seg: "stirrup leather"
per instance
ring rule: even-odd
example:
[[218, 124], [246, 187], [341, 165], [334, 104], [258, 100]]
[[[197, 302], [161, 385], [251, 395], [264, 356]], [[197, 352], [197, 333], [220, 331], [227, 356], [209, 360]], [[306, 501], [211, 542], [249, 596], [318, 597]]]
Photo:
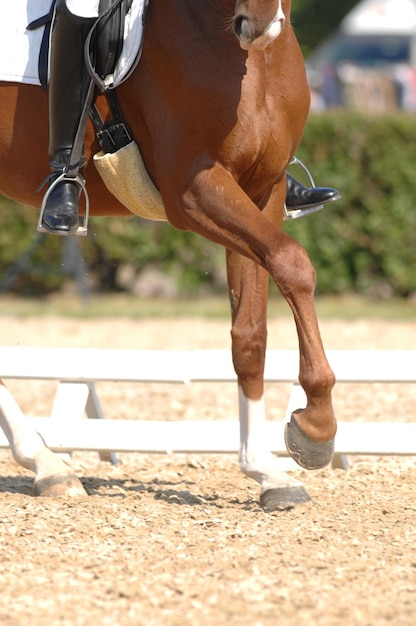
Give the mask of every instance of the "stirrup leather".
[[[284, 220], [293, 220], [314, 213], [323, 209], [324, 205], [323, 204], [310, 207], [302, 209], [298, 209], [288, 210], [285, 202], [284, 207]], [[311, 188], [316, 187], [312, 176], [309, 170], [302, 161], [300, 161], [295, 155], [289, 164], [289, 165], [296, 165], [300, 167], [306, 175], [308, 179]]]
[[72, 232], [58, 231], [55, 234], [62, 236], [86, 236], [87, 234], [89, 214], [89, 199], [85, 183], [85, 181], [82, 176], [78, 173], [74, 176], [70, 176], [65, 172], [58, 176], [48, 188], [43, 198], [36, 231], [49, 234], [52, 232], [43, 226], [43, 218], [47, 201], [51, 193], [54, 189], [61, 181], [66, 180], [76, 183], [85, 197], [85, 206], [84, 215], [79, 216], [80, 222], [77, 230]]

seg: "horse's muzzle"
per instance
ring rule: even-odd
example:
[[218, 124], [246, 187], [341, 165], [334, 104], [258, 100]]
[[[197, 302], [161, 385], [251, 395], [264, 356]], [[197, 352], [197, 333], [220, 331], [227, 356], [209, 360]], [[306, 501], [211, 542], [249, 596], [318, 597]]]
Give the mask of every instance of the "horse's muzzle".
[[275, 18], [266, 28], [261, 30], [256, 27], [256, 22], [245, 15], [241, 14], [236, 16], [233, 22], [233, 31], [240, 43], [241, 48], [245, 50], [252, 48], [259, 50], [263, 50], [283, 32], [285, 21], [284, 15]]
[[233, 31], [236, 36], [239, 40], [248, 41], [252, 41], [255, 36], [255, 30], [252, 23], [245, 15], [239, 15], [235, 17], [233, 24]]

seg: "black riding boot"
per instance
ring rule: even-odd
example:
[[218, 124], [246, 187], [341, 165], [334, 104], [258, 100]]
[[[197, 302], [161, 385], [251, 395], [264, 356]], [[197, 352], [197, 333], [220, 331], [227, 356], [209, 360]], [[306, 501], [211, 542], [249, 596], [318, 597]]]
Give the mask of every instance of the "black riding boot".
[[[91, 80], [85, 67], [84, 58], [84, 45], [88, 34], [96, 18], [82, 18], [71, 13], [66, 6], [65, 0], [57, 0], [51, 43], [49, 91], [49, 157], [52, 173], [49, 180], [49, 188], [42, 207], [39, 229], [56, 234], [65, 235], [77, 233], [79, 225], [79, 196], [84, 183], [81, 175], [84, 164], [84, 160], [82, 155], [78, 164], [70, 163], [71, 153], [77, 133], [83, 108], [85, 104]], [[71, 164], [71, 170], [66, 179], [65, 176]], [[63, 175], [60, 181], [56, 180]]]
[[300, 209], [305, 209], [326, 204], [341, 198], [340, 193], [336, 189], [324, 187], [315, 187], [307, 188], [287, 173], [287, 183], [286, 206], [288, 212]]

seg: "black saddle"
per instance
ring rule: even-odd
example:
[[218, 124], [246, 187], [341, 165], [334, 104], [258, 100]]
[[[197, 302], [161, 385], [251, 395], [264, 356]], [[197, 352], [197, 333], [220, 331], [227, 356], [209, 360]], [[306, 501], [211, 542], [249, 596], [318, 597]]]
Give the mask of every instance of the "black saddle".
[[[133, 141], [131, 133], [124, 121], [121, 109], [111, 79], [112, 75], [115, 70], [123, 48], [125, 19], [132, 5], [133, 0], [100, 0], [99, 9], [99, 15], [88, 36], [85, 48], [85, 63], [92, 80], [101, 92], [105, 93], [112, 113], [113, 119], [104, 124], [94, 103], [85, 113], [86, 117], [90, 116], [95, 127], [97, 138], [104, 152], [114, 152]], [[41, 84], [46, 90], [48, 82], [48, 65], [50, 34], [53, 27], [54, 11], [56, 0], [52, 0], [48, 14], [32, 22], [27, 26], [27, 30], [34, 30], [40, 27], [45, 26], [39, 57], [38, 70]], [[127, 79], [135, 69], [141, 57], [142, 45], [134, 62], [123, 80]], [[143, 25], [145, 22], [147, 8], [150, 0], [145, 1], [143, 16]], [[85, 126], [86, 122], [84, 114], [80, 124]]]
[[[131, 7], [133, 0], [100, 0], [99, 9], [99, 16], [89, 35], [86, 50], [86, 62], [88, 70], [97, 86], [103, 91], [109, 88], [103, 81], [105, 77], [112, 74], [116, 67], [122, 51], [124, 38], [124, 28], [125, 18]], [[50, 33], [53, 26], [54, 8], [57, 0], [52, 0], [49, 12], [45, 15], [29, 24], [26, 30], [33, 30], [45, 26], [38, 62], [38, 71], [41, 84], [46, 88], [48, 81], [48, 65]]]

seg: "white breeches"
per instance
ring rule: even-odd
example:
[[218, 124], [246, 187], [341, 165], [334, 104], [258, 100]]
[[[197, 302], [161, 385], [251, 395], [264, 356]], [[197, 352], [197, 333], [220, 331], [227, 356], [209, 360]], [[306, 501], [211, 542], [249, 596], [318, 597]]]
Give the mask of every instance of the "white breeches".
[[65, 0], [68, 10], [75, 15], [82, 17], [88, 18], [93, 17], [98, 17], [99, 0]]

